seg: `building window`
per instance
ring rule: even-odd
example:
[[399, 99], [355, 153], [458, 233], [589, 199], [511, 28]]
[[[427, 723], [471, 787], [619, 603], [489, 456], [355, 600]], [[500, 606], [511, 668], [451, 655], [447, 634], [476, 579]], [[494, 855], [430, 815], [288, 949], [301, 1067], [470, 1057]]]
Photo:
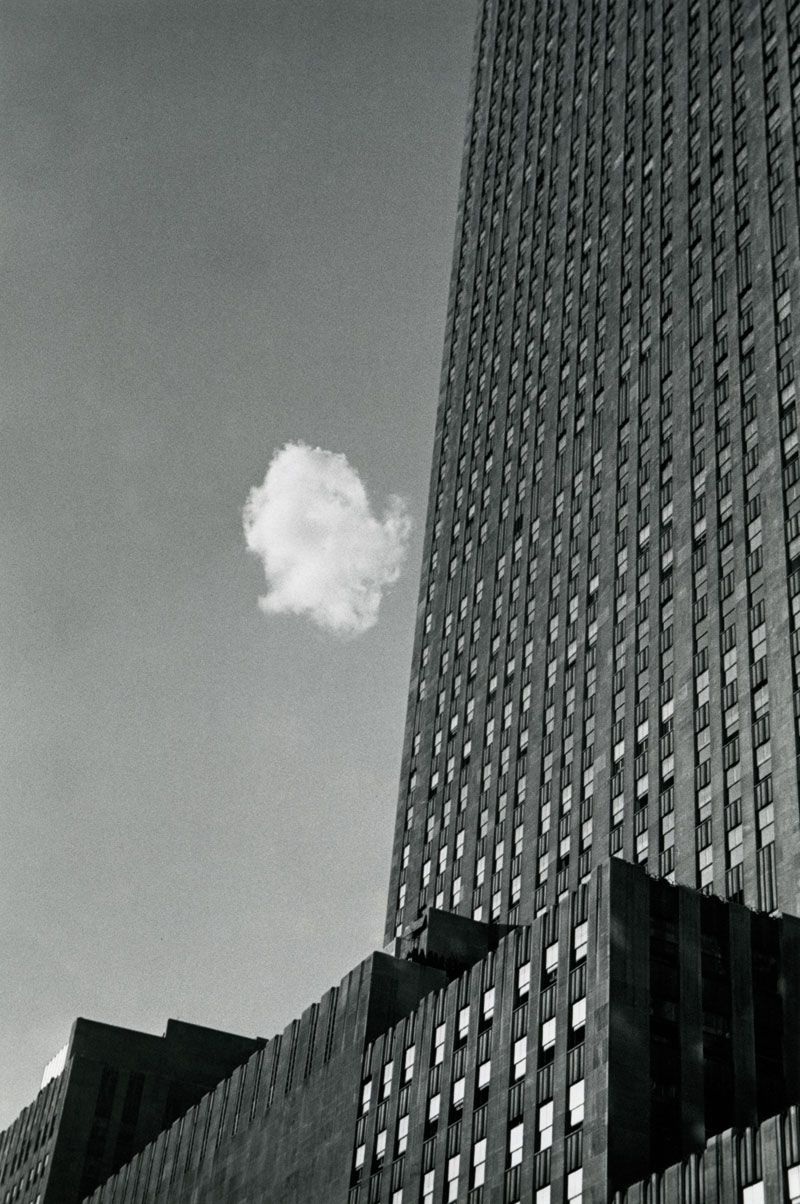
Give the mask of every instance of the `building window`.
[[580, 1080], [569, 1087], [568, 1107], [569, 1109], [569, 1124], [574, 1127], [583, 1122], [584, 1116], [584, 1080]]
[[512, 1079], [515, 1081], [524, 1077], [526, 1067], [527, 1049], [527, 1037], [524, 1036], [515, 1041], [513, 1048], [513, 1060]]
[[538, 1141], [538, 1150], [544, 1150], [549, 1149], [552, 1145], [553, 1115], [553, 1100], [540, 1104], [537, 1119]]
[[482, 1186], [485, 1181], [485, 1174], [486, 1152], [487, 1143], [485, 1137], [474, 1144], [472, 1158], [472, 1186], [477, 1187]]
[[586, 998], [584, 997], [575, 1002], [572, 1006], [571, 1013], [571, 1025], [574, 1031], [580, 1029], [585, 1026], [586, 1016]]
[[445, 1023], [436, 1027], [434, 1035], [434, 1047], [432, 1064], [437, 1065], [443, 1062], [446, 1027]]
[[455, 1155], [449, 1159], [447, 1167], [447, 1192], [446, 1199], [449, 1204], [457, 1200], [458, 1194], [460, 1159], [460, 1155]]
[[468, 1034], [469, 1029], [470, 1013], [469, 1004], [461, 1009], [458, 1014], [458, 1040], [465, 1040]]
[[701, 889], [710, 887], [713, 881], [713, 846], [710, 844], [698, 852], [698, 871], [699, 885]]
[[522, 1160], [523, 1136], [524, 1124], [520, 1122], [512, 1127], [509, 1133], [509, 1147], [508, 1151], [509, 1165], [512, 1167], [520, 1164]]
[[581, 1204], [582, 1198], [582, 1168], [579, 1168], [569, 1174], [567, 1178], [567, 1204]]
[[787, 1179], [788, 1192], [790, 1204], [800, 1204], [800, 1164], [788, 1168]]
[[399, 1155], [405, 1151], [408, 1143], [409, 1119], [408, 1114], [401, 1116], [398, 1120], [395, 1152]]
[[743, 1188], [742, 1197], [742, 1204], [766, 1204], [763, 1181], [759, 1181]]

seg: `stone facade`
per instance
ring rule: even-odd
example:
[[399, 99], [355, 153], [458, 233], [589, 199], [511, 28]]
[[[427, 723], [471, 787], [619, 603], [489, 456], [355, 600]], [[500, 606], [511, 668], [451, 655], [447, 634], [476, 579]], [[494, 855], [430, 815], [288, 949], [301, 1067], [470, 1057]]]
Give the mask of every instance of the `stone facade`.
[[437, 966], [437, 948], [455, 948], [446, 931], [448, 917], [432, 917], [430, 941], [407, 945], [401, 958], [376, 953], [93, 1195], [92, 1204], [409, 1204], [446, 1201], [560, 1204], [566, 1200], [605, 1204], [615, 1190], [687, 1154], [700, 1152], [708, 1138], [734, 1125], [756, 1124], [800, 1093], [800, 920], [777, 919], [649, 877], [638, 868], [616, 859], [529, 925], [500, 936], [475, 926], [461, 965]]
[[78, 1018], [73, 1025], [62, 1072], [43, 1087], [35, 1101], [0, 1135], [0, 1202], [14, 1204], [76, 1204], [211, 1089], [264, 1042], [170, 1019], [161, 1037]]
[[465, 150], [386, 926], [387, 939], [431, 904], [487, 920], [525, 923], [614, 854], [644, 864], [653, 872], [761, 909], [800, 912], [798, 721], [800, 710], [800, 470], [795, 379], [799, 345], [791, 329], [800, 300], [800, 232], [794, 184], [800, 159], [800, 6], [796, 0], [487, 0], [481, 7]]
[[730, 1129], [711, 1140], [703, 1152], [648, 1178], [615, 1195], [613, 1204], [698, 1204], [717, 1201], [727, 1204], [800, 1204], [800, 1121], [797, 1108], [793, 1106], [781, 1115], [772, 1116], [761, 1125], [738, 1130]]

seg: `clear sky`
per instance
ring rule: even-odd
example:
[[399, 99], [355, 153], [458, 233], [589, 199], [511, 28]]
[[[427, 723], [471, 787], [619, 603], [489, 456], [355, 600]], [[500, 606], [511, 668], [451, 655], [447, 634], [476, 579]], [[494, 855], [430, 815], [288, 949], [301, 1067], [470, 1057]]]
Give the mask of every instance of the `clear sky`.
[[[467, 96], [475, 0], [5, 0], [0, 12], [2, 235], [2, 396], [0, 416], [0, 1128], [36, 1095], [43, 1066], [63, 1043], [77, 1014], [158, 1032], [170, 1016], [265, 1037], [280, 1029], [381, 941]], [[405, 498], [413, 526], [406, 564], [369, 630], [345, 638], [302, 617], [259, 610], [265, 573], [245, 547], [241, 509], [278, 448], [295, 441], [346, 455], [380, 514], [390, 493]]]

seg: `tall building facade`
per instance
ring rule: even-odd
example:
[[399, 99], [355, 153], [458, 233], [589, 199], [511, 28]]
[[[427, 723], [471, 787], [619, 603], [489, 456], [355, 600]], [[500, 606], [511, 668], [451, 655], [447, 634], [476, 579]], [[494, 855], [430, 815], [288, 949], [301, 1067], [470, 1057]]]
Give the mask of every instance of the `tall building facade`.
[[800, 910], [798, 759], [800, 564], [800, 500], [793, 311], [800, 303], [797, 183], [800, 160], [800, 4], [783, 0], [496, 0], [482, 6], [465, 152], [386, 930], [387, 939], [431, 904], [487, 920], [528, 922], [612, 855], [640, 863], [652, 873], [765, 910]]
[[385, 945], [173, 1122], [91, 1196], [93, 1204], [781, 1204], [800, 1197], [800, 898], [800, 474], [792, 307], [800, 307], [800, 0], [483, 0], [479, 14], [386, 925]]
[[[433, 910], [388, 952], [374, 954], [93, 1193], [90, 1204], [485, 1204], [607, 1204], [618, 1195], [627, 1204], [771, 1204], [794, 1196], [764, 1193], [782, 1175], [786, 1190], [800, 1175], [800, 1148], [795, 1140], [768, 1154], [774, 1131], [763, 1126], [800, 1097], [800, 919], [774, 917], [659, 880], [621, 859], [613, 859], [529, 924], [506, 932]], [[698, 1175], [720, 1171], [716, 1150], [736, 1165], [702, 1195], [692, 1192]], [[686, 1184], [686, 1195], [652, 1195], [651, 1175]], [[741, 1134], [750, 1159], [736, 1163]], [[724, 1133], [725, 1139], [702, 1154], [709, 1140]], [[474, 926], [467, 941], [455, 922]]]
[[47, 1068], [39, 1095], [0, 1136], [0, 1201], [10, 1204], [77, 1204], [202, 1098], [266, 1042], [169, 1019], [162, 1037], [78, 1018], [73, 1025], [68, 1044]]

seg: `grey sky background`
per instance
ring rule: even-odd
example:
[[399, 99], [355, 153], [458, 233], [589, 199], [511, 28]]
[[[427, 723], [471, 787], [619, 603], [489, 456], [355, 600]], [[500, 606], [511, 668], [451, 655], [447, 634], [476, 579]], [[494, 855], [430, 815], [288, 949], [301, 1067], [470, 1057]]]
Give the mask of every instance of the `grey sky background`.
[[[475, 13], [475, 0], [6, 0], [1, 10], [2, 385], [0, 443], [0, 1129], [35, 1096], [44, 1065], [63, 1043], [77, 1014], [160, 1032], [168, 1015], [265, 1037], [280, 1029], [381, 940]], [[263, 573], [244, 545], [240, 510], [277, 448], [291, 439], [347, 454], [380, 511], [389, 492], [407, 497], [415, 526], [404, 574], [384, 600], [376, 628], [345, 641], [297, 618], [260, 612]]]

